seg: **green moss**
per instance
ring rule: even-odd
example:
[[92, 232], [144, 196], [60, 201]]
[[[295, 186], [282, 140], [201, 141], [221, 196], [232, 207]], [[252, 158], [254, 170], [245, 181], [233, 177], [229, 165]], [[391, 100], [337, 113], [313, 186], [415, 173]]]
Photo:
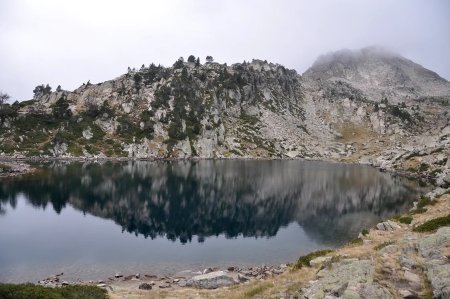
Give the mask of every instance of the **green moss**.
[[441, 227], [446, 226], [450, 226], [450, 213], [449, 215], [442, 217], [436, 218], [428, 221], [414, 228], [413, 231], [418, 232], [431, 232], [436, 230]]
[[319, 250], [300, 257], [294, 265], [293, 269], [300, 269], [305, 266], [308, 267], [310, 267], [310, 261], [318, 257], [326, 255], [334, 251], [332, 250]]
[[29, 298], [38, 299], [108, 299], [107, 291], [95, 286], [84, 286], [80, 285], [68, 286], [57, 288], [52, 288], [30, 284], [0, 284], [0, 298], [5, 299], [31, 299]]

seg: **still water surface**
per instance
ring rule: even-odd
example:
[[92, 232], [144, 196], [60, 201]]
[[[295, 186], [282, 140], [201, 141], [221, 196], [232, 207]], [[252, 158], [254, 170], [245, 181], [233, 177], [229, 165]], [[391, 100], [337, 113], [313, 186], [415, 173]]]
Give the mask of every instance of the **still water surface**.
[[220, 161], [204, 160], [172, 162], [109, 162], [101, 163], [61, 162], [41, 163], [39, 173], [31, 176], [4, 179], [0, 181], [0, 282], [35, 281], [63, 271], [65, 280], [110, 278], [115, 272], [130, 273], [168, 274], [187, 269], [195, 270], [210, 266], [245, 266], [283, 263], [295, 260], [298, 256], [314, 250], [339, 246], [356, 237], [362, 229], [376, 224], [379, 220], [408, 210], [420, 189], [415, 182], [363, 166], [301, 161]]

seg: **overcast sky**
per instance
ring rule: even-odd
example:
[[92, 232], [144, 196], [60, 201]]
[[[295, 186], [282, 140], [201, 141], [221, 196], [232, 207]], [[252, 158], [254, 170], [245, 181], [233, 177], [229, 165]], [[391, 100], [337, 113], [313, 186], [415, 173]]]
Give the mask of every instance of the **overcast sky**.
[[258, 58], [282, 64], [301, 73], [307, 69], [319, 55], [344, 48], [355, 49], [372, 45], [384, 46], [436, 72], [448, 80], [450, 79], [450, 0], [375, 0], [371, 1], [351, 0], [306, 1], [216, 0], [143, 1], [137, 0], [120, 1], [108, 0], [0, 0], [0, 90], [9, 93], [13, 100], [29, 100], [32, 96], [32, 90], [36, 85], [49, 83], [54, 89], [59, 84], [65, 89], [72, 90], [89, 80], [96, 83], [114, 78], [125, 72], [128, 66], [136, 67], [153, 62], [167, 66], [172, 65], [178, 57], [193, 54], [201, 57], [202, 63], [206, 55], [212, 55], [217, 62], [233, 63]]

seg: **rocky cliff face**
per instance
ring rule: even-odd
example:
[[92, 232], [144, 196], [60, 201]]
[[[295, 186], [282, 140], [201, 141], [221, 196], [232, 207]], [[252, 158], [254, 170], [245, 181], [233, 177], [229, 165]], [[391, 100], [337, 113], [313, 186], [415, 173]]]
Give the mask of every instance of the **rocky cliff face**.
[[[139, 70], [133, 70], [113, 80], [93, 85], [88, 82], [72, 92], [59, 89], [54, 92], [44, 86], [36, 87], [34, 99], [2, 108], [0, 132], [0, 153], [4, 155], [75, 157], [182, 158], [194, 157], [209, 158], [256, 158], [285, 157], [359, 161], [387, 167], [420, 167], [422, 158], [407, 166], [404, 157], [414, 152], [436, 148], [442, 155], [447, 156], [450, 136], [449, 114], [450, 84], [436, 74], [398, 55], [374, 48], [368, 48], [357, 51], [341, 51], [320, 57], [302, 76], [280, 65], [258, 60], [247, 63], [229, 65], [214, 63], [198, 64], [179, 60], [172, 67], [144, 66]], [[427, 164], [439, 163], [429, 171], [437, 170], [447, 175], [446, 160], [436, 159], [434, 153]]]

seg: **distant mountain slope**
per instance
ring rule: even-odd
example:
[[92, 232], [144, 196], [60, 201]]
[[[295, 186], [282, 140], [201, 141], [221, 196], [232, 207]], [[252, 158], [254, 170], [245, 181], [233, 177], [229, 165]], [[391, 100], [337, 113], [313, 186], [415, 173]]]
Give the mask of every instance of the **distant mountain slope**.
[[357, 50], [342, 50], [324, 55], [320, 56], [310, 69], [306, 71], [303, 76], [307, 79], [314, 81], [332, 81], [341, 80], [362, 91], [363, 94], [373, 101], [380, 101], [385, 98], [391, 99], [398, 102], [430, 97], [444, 97], [448, 99], [450, 95], [450, 83], [435, 73], [399, 55], [377, 47], [370, 47]]
[[[62, 90], [59, 86], [53, 93], [49, 86], [39, 85], [34, 91], [35, 97], [30, 101], [0, 106], [0, 156], [81, 157], [86, 158], [107, 157], [150, 158], [298, 158], [345, 161], [362, 161], [386, 167], [399, 163], [403, 154], [436, 147], [444, 154], [450, 155], [450, 84], [436, 74], [398, 55], [374, 47], [355, 51], [345, 50], [323, 56], [301, 76], [281, 65], [258, 60], [248, 63], [226, 64], [177, 61], [170, 67], [151, 65], [129, 70], [126, 74], [112, 80], [97, 84], [86, 83], [73, 91]], [[416, 169], [422, 162], [417, 163], [400, 165], [408, 169]], [[444, 160], [440, 159], [436, 169], [442, 172]]]

